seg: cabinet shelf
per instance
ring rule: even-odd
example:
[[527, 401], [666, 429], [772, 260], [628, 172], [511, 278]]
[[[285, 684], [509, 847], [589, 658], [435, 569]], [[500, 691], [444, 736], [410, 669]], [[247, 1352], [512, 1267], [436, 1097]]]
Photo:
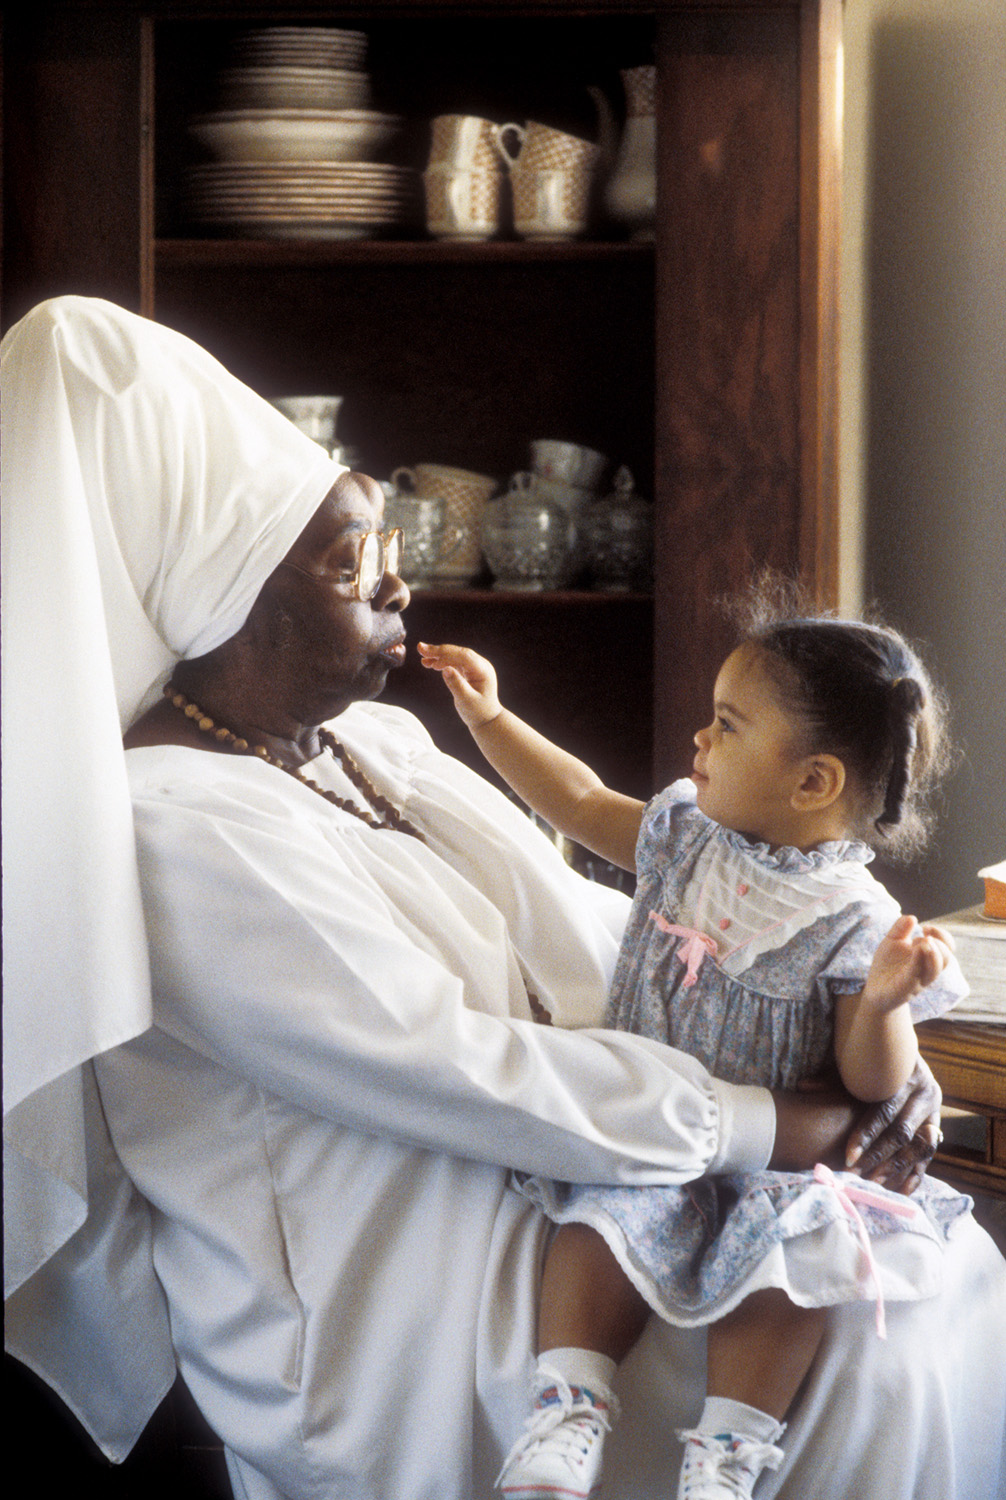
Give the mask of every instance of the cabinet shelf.
[[154, 244], [155, 264], [162, 267], [205, 267], [228, 266], [257, 267], [371, 264], [440, 264], [489, 265], [561, 262], [644, 264], [653, 259], [654, 245], [647, 243], [595, 241], [573, 241], [538, 243], [526, 241], [492, 241], [467, 243], [421, 240], [296, 240], [240, 238], [197, 238], [161, 237]]

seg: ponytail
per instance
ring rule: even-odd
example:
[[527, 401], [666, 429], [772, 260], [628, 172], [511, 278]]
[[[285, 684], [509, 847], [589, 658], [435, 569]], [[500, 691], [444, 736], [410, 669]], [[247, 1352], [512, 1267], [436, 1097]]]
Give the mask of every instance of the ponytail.
[[875, 820], [877, 831], [883, 835], [902, 820], [906, 796], [912, 782], [913, 763], [918, 741], [918, 720], [927, 699], [922, 685], [915, 677], [903, 676], [891, 683], [889, 694], [889, 728], [892, 757], [882, 812]]

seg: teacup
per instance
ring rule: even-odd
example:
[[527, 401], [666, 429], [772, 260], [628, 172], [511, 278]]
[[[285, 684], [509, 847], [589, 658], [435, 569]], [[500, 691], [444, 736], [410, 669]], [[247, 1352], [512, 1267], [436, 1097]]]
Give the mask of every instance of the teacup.
[[511, 171], [514, 229], [524, 239], [557, 240], [573, 238], [585, 232], [589, 224], [593, 179], [590, 167], [545, 170], [525, 169], [518, 166]]
[[447, 240], [486, 240], [499, 229], [502, 176], [497, 169], [459, 170], [447, 165], [431, 164], [423, 174], [427, 227], [436, 238]]
[[435, 117], [431, 123], [431, 142], [429, 165], [443, 166], [460, 171], [477, 171], [498, 172], [500, 168], [497, 141], [498, 127], [489, 120], [474, 116], [446, 114]]
[[608, 461], [604, 454], [583, 445], [561, 440], [545, 439], [531, 442], [532, 465], [536, 474], [543, 479], [588, 490], [596, 489]]
[[[525, 127], [513, 122], [498, 127], [494, 138], [498, 150], [510, 168], [519, 167], [523, 170], [546, 171], [556, 170], [566, 171], [584, 168], [592, 171], [600, 154], [599, 147], [591, 142], [536, 121], [529, 121]], [[517, 137], [518, 150], [512, 154], [505, 138], [510, 131]]]
[[[499, 128], [496, 140], [498, 150], [509, 166], [513, 197], [514, 228], [521, 237], [553, 240], [573, 237], [584, 232], [589, 222], [594, 172], [600, 153], [598, 147], [591, 142], [530, 120], [526, 126], [510, 123]], [[512, 152], [507, 142], [508, 132], [516, 135], [519, 150]]]
[[390, 477], [397, 490], [422, 498], [442, 498], [446, 506], [446, 522], [460, 533], [460, 539], [448, 557], [442, 551], [434, 570], [437, 583], [459, 585], [471, 581], [481, 570], [481, 550], [479, 542], [479, 525], [484, 507], [498, 484], [494, 477], [446, 465], [431, 464], [398, 467]]

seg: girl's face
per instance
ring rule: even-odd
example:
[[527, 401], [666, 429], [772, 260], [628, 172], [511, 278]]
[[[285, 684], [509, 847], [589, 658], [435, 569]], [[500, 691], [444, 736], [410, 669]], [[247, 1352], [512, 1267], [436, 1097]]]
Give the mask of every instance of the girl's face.
[[802, 843], [791, 799], [803, 780], [805, 762], [800, 751], [796, 727], [780, 705], [777, 691], [764, 669], [757, 648], [747, 644], [734, 651], [721, 668], [714, 689], [714, 716], [711, 724], [694, 735], [697, 748], [692, 777], [696, 785], [698, 808], [718, 823], [749, 838], [775, 846]]

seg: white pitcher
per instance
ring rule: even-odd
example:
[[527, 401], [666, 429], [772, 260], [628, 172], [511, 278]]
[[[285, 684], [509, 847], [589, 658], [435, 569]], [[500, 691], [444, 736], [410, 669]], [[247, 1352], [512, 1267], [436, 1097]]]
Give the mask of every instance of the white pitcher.
[[[624, 128], [614, 158], [614, 164], [603, 189], [602, 200], [606, 213], [614, 220], [627, 226], [633, 239], [648, 240], [655, 238], [656, 200], [656, 128], [655, 97], [657, 78], [655, 65], [645, 65], [620, 71], [626, 98], [626, 116]], [[589, 89], [600, 115], [602, 140], [612, 137], [614, 127], [610, 106], [602, 91], [593, 87]]]

